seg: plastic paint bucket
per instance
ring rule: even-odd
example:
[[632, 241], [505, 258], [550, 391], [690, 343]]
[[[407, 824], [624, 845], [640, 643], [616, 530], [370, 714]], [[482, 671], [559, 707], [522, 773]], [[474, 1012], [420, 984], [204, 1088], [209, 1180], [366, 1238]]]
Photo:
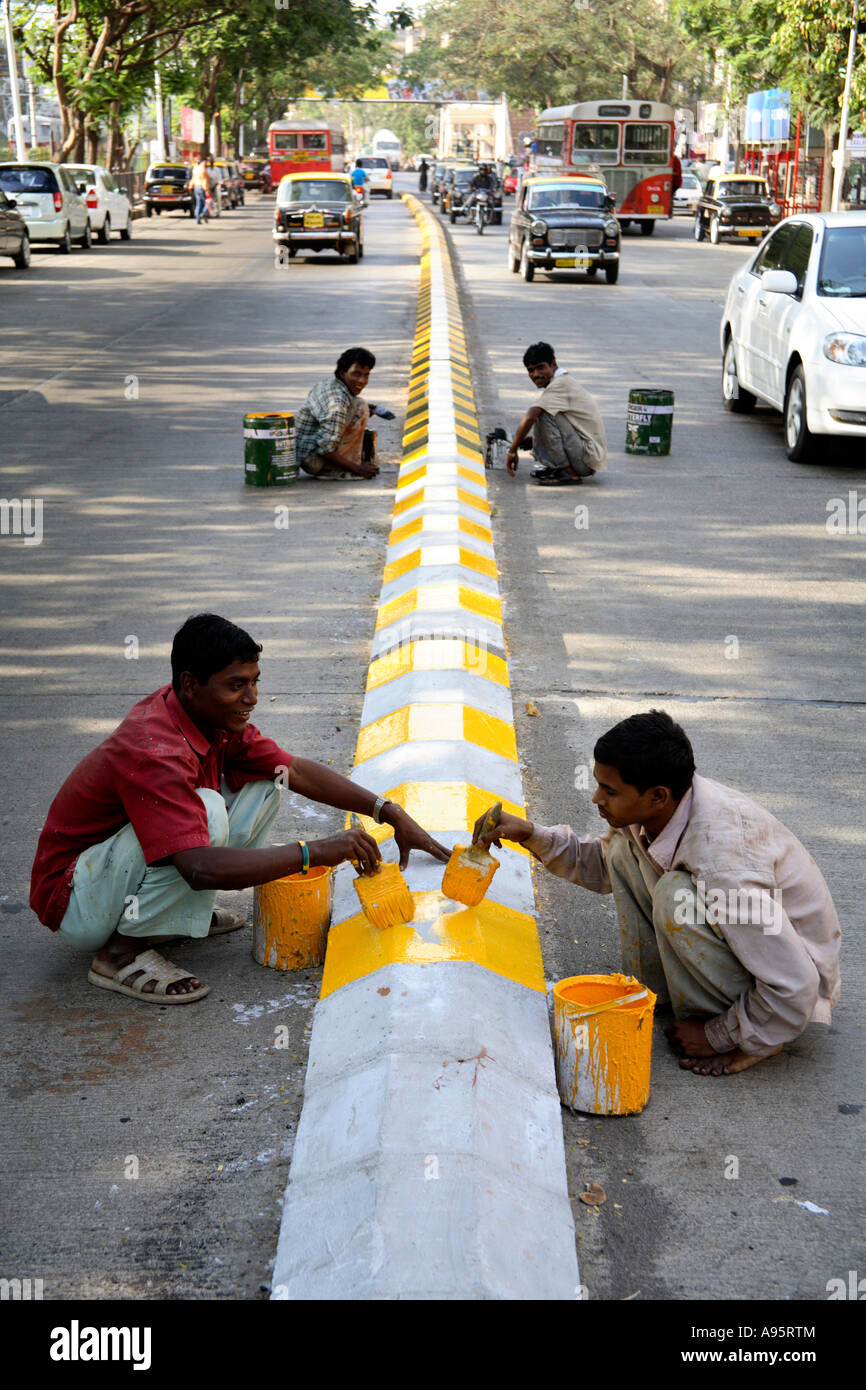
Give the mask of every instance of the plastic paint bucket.
[[332, 908], [333, 887], [332, 870], [327, 866], [313, 866], [306, 875], [298, 873], [255, 887], [252, 955], [258, 963], [282, 971], [298, 970], [323, 964]]
[[674, 393], [668, 389], [650, 388], [640, 388], [629, 391], [625, 453], [661, 456], [669, 454], [671, 448], [672, 426], [674, 407]]
[[558, 1089], [562, 1103], [572, 1109], [595, 1114], [631, 1114], [640, 1112], [649, 1100], [653, 1010], [657, 996], [633, 977], [616, 974], [569, 977], [554, 985], [554, 1035]]

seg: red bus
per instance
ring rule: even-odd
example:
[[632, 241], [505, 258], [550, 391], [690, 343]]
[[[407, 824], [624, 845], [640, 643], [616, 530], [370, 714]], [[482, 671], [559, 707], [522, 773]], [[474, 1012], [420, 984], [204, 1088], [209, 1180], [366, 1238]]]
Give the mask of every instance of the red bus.
[[310, 120], [281, 120], [270, 124], [268, 132], [268, 146], [272, 187], [276, 187], [285, 174], [308, 171], [317, 172], [345, 172], [345, 141], [342, 128], [336, 124]]
[[534, 171], [539, 173], [560, 171], [577, 172], [591, 164], [599, 169], [616, 201], [616, 215], [622, 228], [635, 220], [645, 235], [651, 235], [658, 218], [671, 218], [673, 187], [674, 108], [661, 102], [625, 101], [586, 102], [547, 109], [538, 117]]

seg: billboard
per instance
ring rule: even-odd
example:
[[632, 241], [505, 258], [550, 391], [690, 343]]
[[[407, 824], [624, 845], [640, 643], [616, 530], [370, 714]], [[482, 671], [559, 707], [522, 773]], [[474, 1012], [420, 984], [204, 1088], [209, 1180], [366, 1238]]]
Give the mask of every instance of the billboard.
[[790, 127], [790, 93], [788, 89], [773, 88], [749, 94], [747, 98], [745, 139], [746, 143], [760, 143], [789, 140]]
[[204, 140], [204, 113], [195, 109], [181, 106], [180, 110], [181, 126], [181, 138], [184, 143], [193, 144], [202, 144]]

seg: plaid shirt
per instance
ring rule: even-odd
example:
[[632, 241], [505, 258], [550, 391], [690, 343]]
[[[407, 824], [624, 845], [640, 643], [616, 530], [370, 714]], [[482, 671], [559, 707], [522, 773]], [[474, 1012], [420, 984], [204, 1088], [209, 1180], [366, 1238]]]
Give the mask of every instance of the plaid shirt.
[[301, 463], [312, 454], [327, 454], [336, 450], [345, 429], [353, 396], [343, 382], [338, 377], [332, 377], [314, 386], [297, 415], [295, 445], [297, 462]]

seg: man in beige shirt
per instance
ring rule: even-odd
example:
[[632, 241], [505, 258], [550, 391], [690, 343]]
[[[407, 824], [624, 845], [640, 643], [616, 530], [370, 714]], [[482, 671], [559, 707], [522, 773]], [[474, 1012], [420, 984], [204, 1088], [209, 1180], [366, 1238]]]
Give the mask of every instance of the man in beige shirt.
[[594, 749], [595, 803], [612, 830], [605, 837], [577, 837], [568, 826], [544, 827], [504, 813], [497, 829], [480, 838], [485, 844], [505, 839], [524, 844], [551, 872], [597, 893], [613, 892], [620, 928], [624, 972], [635, 975], [671, 1007], [677, 1022], [665, 1030], [684, 1067], [702, 1075], [732, 1074], [751, 1067], [800, 1035], [811, 1021], [828, 1024], [839, 995], [839, 923], [827, 885], [808, 851], [785, 826], [744, 794], [695, 774], [692, 748], [684, 732], [665, 712], [653, 710], [622, 721], [598, 740]]
[[542, 392], [539, 403], [528, 410], [519, 424], [506, 457], [506, 467], [511, 474], [517, 473], [518, 449], [531, 447], [538, 466], [531, 473], [541, 486], [578, 485], [605, 466], [607, 452], [604, 425], [596, 402], [589, 392], [578, 383], [575, 377], [557, 365], [553, 347], [544, 341], [529, 346], [522, 359], [531, 379]]

